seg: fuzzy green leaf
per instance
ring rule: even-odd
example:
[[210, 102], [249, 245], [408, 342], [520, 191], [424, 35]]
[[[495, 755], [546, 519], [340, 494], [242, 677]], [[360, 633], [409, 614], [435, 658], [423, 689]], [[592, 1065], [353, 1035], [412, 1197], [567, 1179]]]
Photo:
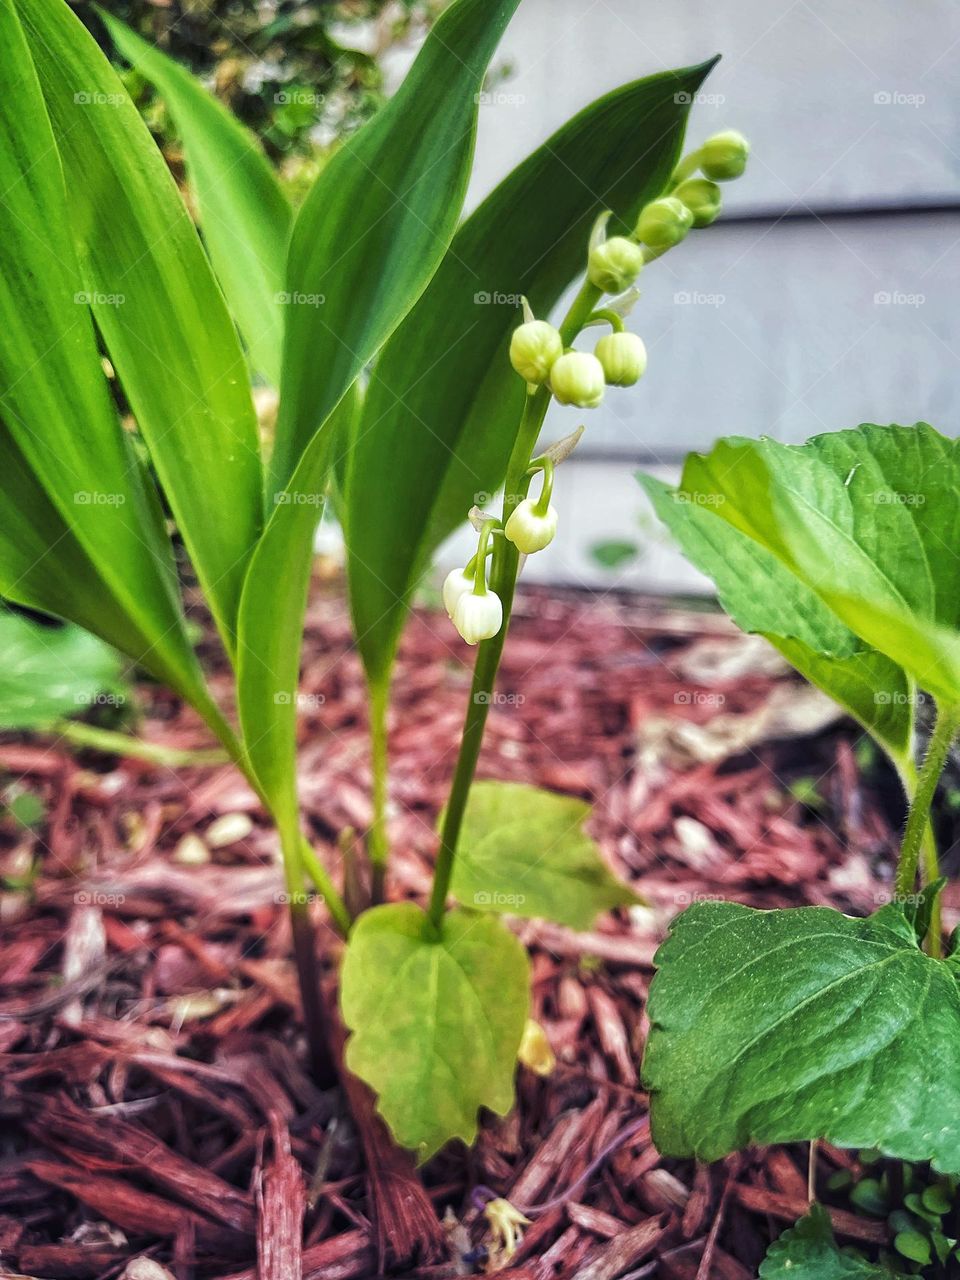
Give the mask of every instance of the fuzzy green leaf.
[[[632, 225], [640, 208], [663, 189], [679, 154], [690, 104], [713, 63], [634, 81], [597, 101], [564, 126], [507, 177], [462, 226], [433, 282], [382, 353], [372, 378], [350, 465], [347, 499], [351, 529], [349, 577], [355, 626], [362, 658], [372, 679], [387, 680], [413, 589], [439, 543], [465, 519], [479, 492], [495, 492], [503, 478], [523, 407], [525, 388], [508, 361], [509, 338], [520, 319], [518, 294], [526, 294], [538, 315], [547, 316], [584, 266], [591, 223], [603, 208], [614, 210], [611, 232], [622, 233]], [[388, 528], [376, 515], [388, 505], [394, 514]]]
[[514, 783], [478, 782], [471, 788], [461, 832], [451, 886], [452, 894], [467, 907], [480, 911], [549, 919], [576, 929], [589, 929], [600, 912], [639, 901], [635, 893], [608, 870], [594, 841], [581, 830], [592, 808], [581, 800]]
[[815, 1204], [808, 1215], [781, 1235], [770, 1247], [759, 1271], [760, 1280], [906, 1280], [901, 1275], [884, 1265], [871, 1263], [855, 1250], [840, 1250], [835, 1240], [829, 1215], [822, 1205]]
[[116, 693], [122, 686], [121, 664], [117, 653], [87, 632], [76, 626], [47, 627], [10, 612], [0, 614], [0, 650], [3, 660], [0, 670], [0, 729], [21, 731], [48, 727], [61, 718], [85, 713], [95, 703], [97, 696], [106, 692]]
[[241, 588], [248, 558], [262, 528], [262, 474], [257, 427], [246, 364], [235, 329], [196, 232], [159, 151], [116, 74], [82, 24], [60, 0], [36, 0], [25, 9], [24, 24], [42, 86], [70, 196], [68, 204], [85, 291], [160, 478], [197, 573], [229, 651], [233, 653]]
[[960, 1173], [960, 993], [956, 961], [937, 961], [919, 950], [914, 929], [901, 907], [891, 904], [867, 920], [851, 919], [825, 907], [761, 912], [732, 903], [700, 903], [678, 916], [659, 954], [648, 1007], [652, 1025], [643, 1073], [651, 1095], [652, 1133], [663, 1154], [712, 1160], [749, 1146], [819, 1139], [844, 1147], [873, 1147], [892, 1158], [932, 1162], [941, 1172]]
[[512, 1106], [515, 1063], [529, 1008], [529, 962], [521, 943], [496, 919], [458, 911], [445, 916], [441, 937], [435, 935], [426, 915], [413, 903], [377, 907], [361, 916], [352, 931], [341, 971], [341, 1001], [344, 1019], [352, 1033], [346, 1048], [346, 1065], [377, 1092], [379, 1109], [400, 1144], [416, 1150], [425, 1160], [453, 1137], [471, 1144], [477, 1133], [477, 1110], [482, 1106], [504, 1115]]
[[908, 758], [912, 737], [915, 698], [911, 680], [893, 660], [866, 647], [795, 573], [766, 548], [719, 514], [724, 503], [697, 500], [715, 495], [671, 488], [655, 477], [640, 474], [638, 478], [659, 516], [692, 564], [714, 580], [721, 604], [735, 623], [745, 631], [764, 635], [792, 664], [864, 725], [897, 761]]
[[100, 15], [121, 54], [155, 85], [165, 100], [183, 141], [188, 178], [195, 192], [199, 219], [210, 258], [249, 350], [253, 367], [274, 386], [279, 386], [285, 309], [281, 299], [284, 288], [287, 248], [294, 213], [256, 137], [186, 70], [102, 9]]

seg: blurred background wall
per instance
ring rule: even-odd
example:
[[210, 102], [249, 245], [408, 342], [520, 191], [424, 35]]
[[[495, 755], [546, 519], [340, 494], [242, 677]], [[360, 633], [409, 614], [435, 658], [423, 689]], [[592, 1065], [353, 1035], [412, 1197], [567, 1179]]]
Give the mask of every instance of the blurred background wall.
[[[642, 4], [629, 0], [525, 0], [509, 29], [481, 115], [472, 205], [569, 115], [602, 92], [637, 76], [723, 54], [692, 111], [688, 139], [695, 144], [719, 128], [738, 127], [754, 144], [746, 177], [727, 187], [724, 217], [647, 270], [632, 325], [649, 346], [649, 369], [638, 389], [610, 393], [601, 409], [582, 416], [588, 430], [577, 453], [558, 473], [562, 527], [554, 545], [528, 563], [527, 576], [571, 584], [686, 590], [699, 587], [698, 578], [668, 546], [646, 509], [632, 475], [639, 465], [671, 474], [687, 449], [708, 447], [718, 435], [736, 433], [794, 440], [867, 421], [930, 422], [950, 434], [960, 430], [960, 325], [960, 6], [953, 0], [741, 0], [723, 5], [694, 0]], [[544, 438], [565, 434], [573, 424], [568, 410], [549, 418]], [[592, 550], [600, 543], [614, 566], [602, 567]], [[461, 554], [457, 541], [443, 555], [452, 564]], [[398, 53], [390, 74], [398, 73], [408, 54]]]

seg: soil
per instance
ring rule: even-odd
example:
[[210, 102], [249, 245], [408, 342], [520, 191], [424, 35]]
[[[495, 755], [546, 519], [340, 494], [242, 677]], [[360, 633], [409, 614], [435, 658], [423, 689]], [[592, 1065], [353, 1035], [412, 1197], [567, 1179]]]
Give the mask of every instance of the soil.
[[[32, 831], [3, 818], [0, 845], [0, 1273], [58, 1278], [348, 1280], [389, 1272], [440, 1280], [498, 1264], [515, 1280], [613, 1280], [618, 1276], [750, 1280], [768, 1244], [807, 1204], [807, 1148], [760, 1151], [707, 1168], [661, 1159], [650, 1142], [638, 1072], [654, 953], [672, 915], [698, 897], [716, 895], [766, 907], [830, 903], [862, 915], [888, 896], [900, 805], [893, 778], [865, 755], [862, 734], [759, 646], [711, 612], [529, 589], [520, 596], [478, 776], [526, 781], [593, 801], [593, 830], [613, 868], [636, 885], [649, 905], [605, 916], [585, 935], [543, 923], [511, 922], [532, 953], [535, 1009], [558, 1059], [550, 1077], [518, 1070], [516, 1109], [504, 1119], [486, 1115], [474, 1150], [452, 1145], [419, 1171], [391, 1145], [356, 1080], [324, 1088], [309, 1076], [275, 837], [248, 786], [229, 766], [175, 769], [73, 749], [53, 740], [0, 739], [2, 777], [42, 797], [47, 815]], [[418, 610], [403, 643], [391, 719], [391, 897], [425, 899], [436, 842], [434, 826], [452, 772], [469, 680], [469, 652], [437, 613]], [[301, 710], [303, 807], [318, 849], [341, 877], [346, 828], [363, 833], [370, 819], [364, 688], [340, 591], [321, 585], [310, 607]], [[141, 737], [178, 750], [211, 745], [195, 716], [162, 688], [140, 684]], [[512, 1260], [499, 1256], [482, 1205], [491, 1194], [508, 1198], [532, 1219]], [[838, 1206], [834, 1224], [846, 1242], [882, 1243], [886, 1227]], [[315, 904], [327, 995], [330, 999], [339, 945]], [[838, 1167], [856, 1167], [851, 1152], [816, 1151], [818, 1188]], [[225, 672], [213, 679], [226, 704], [230, 690]], [[958, 899], [947, 897], [948, 924], [956, 924]]]

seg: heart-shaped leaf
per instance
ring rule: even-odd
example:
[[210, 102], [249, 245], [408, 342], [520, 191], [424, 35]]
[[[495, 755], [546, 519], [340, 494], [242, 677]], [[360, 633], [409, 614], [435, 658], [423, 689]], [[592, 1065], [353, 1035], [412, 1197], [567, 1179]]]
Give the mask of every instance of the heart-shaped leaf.
[[712, 1160], [749, 1146], [820, 1138], [842, 1147], [875, 1147], [891, 1158], [932, 1162], [941, 1172], [960, 1173], [960, 993], [957, 960], [937, 961], [919, 950], [914, 927], [900, 906], [892, 903], [867, 920], [852, 919], [825, 907], [761, 912], [734, 903], [699, 903], [678, 917], [657, 957], [648, 1010], [652, 1025], [643, 1074], [651, 1093], [652, 1136], [663, 1154]]
[[451, 886], [452, 893], [464, 905], [475, 910], [549, 919], [576, 929], [588, 929], [600, 912], [639, 901], [635, 893], [608, 870], [594, 841], [581, 830], [592, 808], [581, 800], [514, 783], [478, 782], [471, 788], [460, 835]]
[[424, 913], [413, 903], [378, 907], [361, 915], [351, 934], [341, 973], [341, 1002], [345, 1023], [353, 1033], [346, 1046], [346, 1065], [377, 1092], [379, 1109], [400, 1144], [417, 1150], [425, 1160], [453, 1137], [471, 1143], [477, 1132], [477, 1110], [482, 1106], [504, 1115], [513, 1104], [513, 1071], [529, 1008], [529, 963], [523, 945], [496, 919], [460, 911], [447, 914], [438, 937]]
[[822, 1205], [815, 1204], [808, 1215], [781, 1235], [770, 1247], [759, 1271], [760, 1280], [906, 1280], [903, 1276], [885, 1265], [872, 1263], [854, 1250], [841, 1250], [835, 1240], [829, 1215]]

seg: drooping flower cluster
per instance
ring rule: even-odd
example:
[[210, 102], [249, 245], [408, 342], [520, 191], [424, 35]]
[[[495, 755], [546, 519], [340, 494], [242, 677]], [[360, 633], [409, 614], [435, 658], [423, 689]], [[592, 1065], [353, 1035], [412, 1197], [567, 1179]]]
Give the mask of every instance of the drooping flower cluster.
[[[607, 387], [635, 386], [647, 368], [647, 350], [641, 337], [625, 329], [624, 319], [640, 295], [635, 285], [644, 267], [681, 242], [692, 228], [708, 227], [720, 214], [722, 197], [718, 183], [738, 178], [745, 170], [750, 146], [741, 134], [730, 129], [712, 136], [677, 165], [665, 192], [641, 208], [631, 234], [606, 235], [612, 212], [606, 211], [597, 218], [589, 242], [585, 283], [578, 300], [585, 300], [585, 311], [572, 323], [573, 311], [564, 323], [564, 332], [536, 316], [523, 298], [523, 321], [512, 334], [509, 353], [512, 366], [525, 381], [532, 396], [545, 390], [559, 403], [592, 410], [602, 403]], [[477, 552], [465, 568], [452, 570], [442, 587], [445, 607], [461, 636], [471, 645], [496, 636], [504, 622], [502, 603], [487, 581], [487, 556], [497, 556], [495, 538], [507, 539], [523, 554], [533, 554], [549, 545], [557, 532], [558, 514], [552, 503], [553, 461], [547, 456], [530, 462], [528, 477], [543, 473], [540, 497], [519, 499], [504, 523], [490, 518], [483, 523]], [[565, 334], [575, 339], [584, 327], [607, 323], [612, 330], [597, 341], [592, 352], [577, 351], [565, 341]]]

